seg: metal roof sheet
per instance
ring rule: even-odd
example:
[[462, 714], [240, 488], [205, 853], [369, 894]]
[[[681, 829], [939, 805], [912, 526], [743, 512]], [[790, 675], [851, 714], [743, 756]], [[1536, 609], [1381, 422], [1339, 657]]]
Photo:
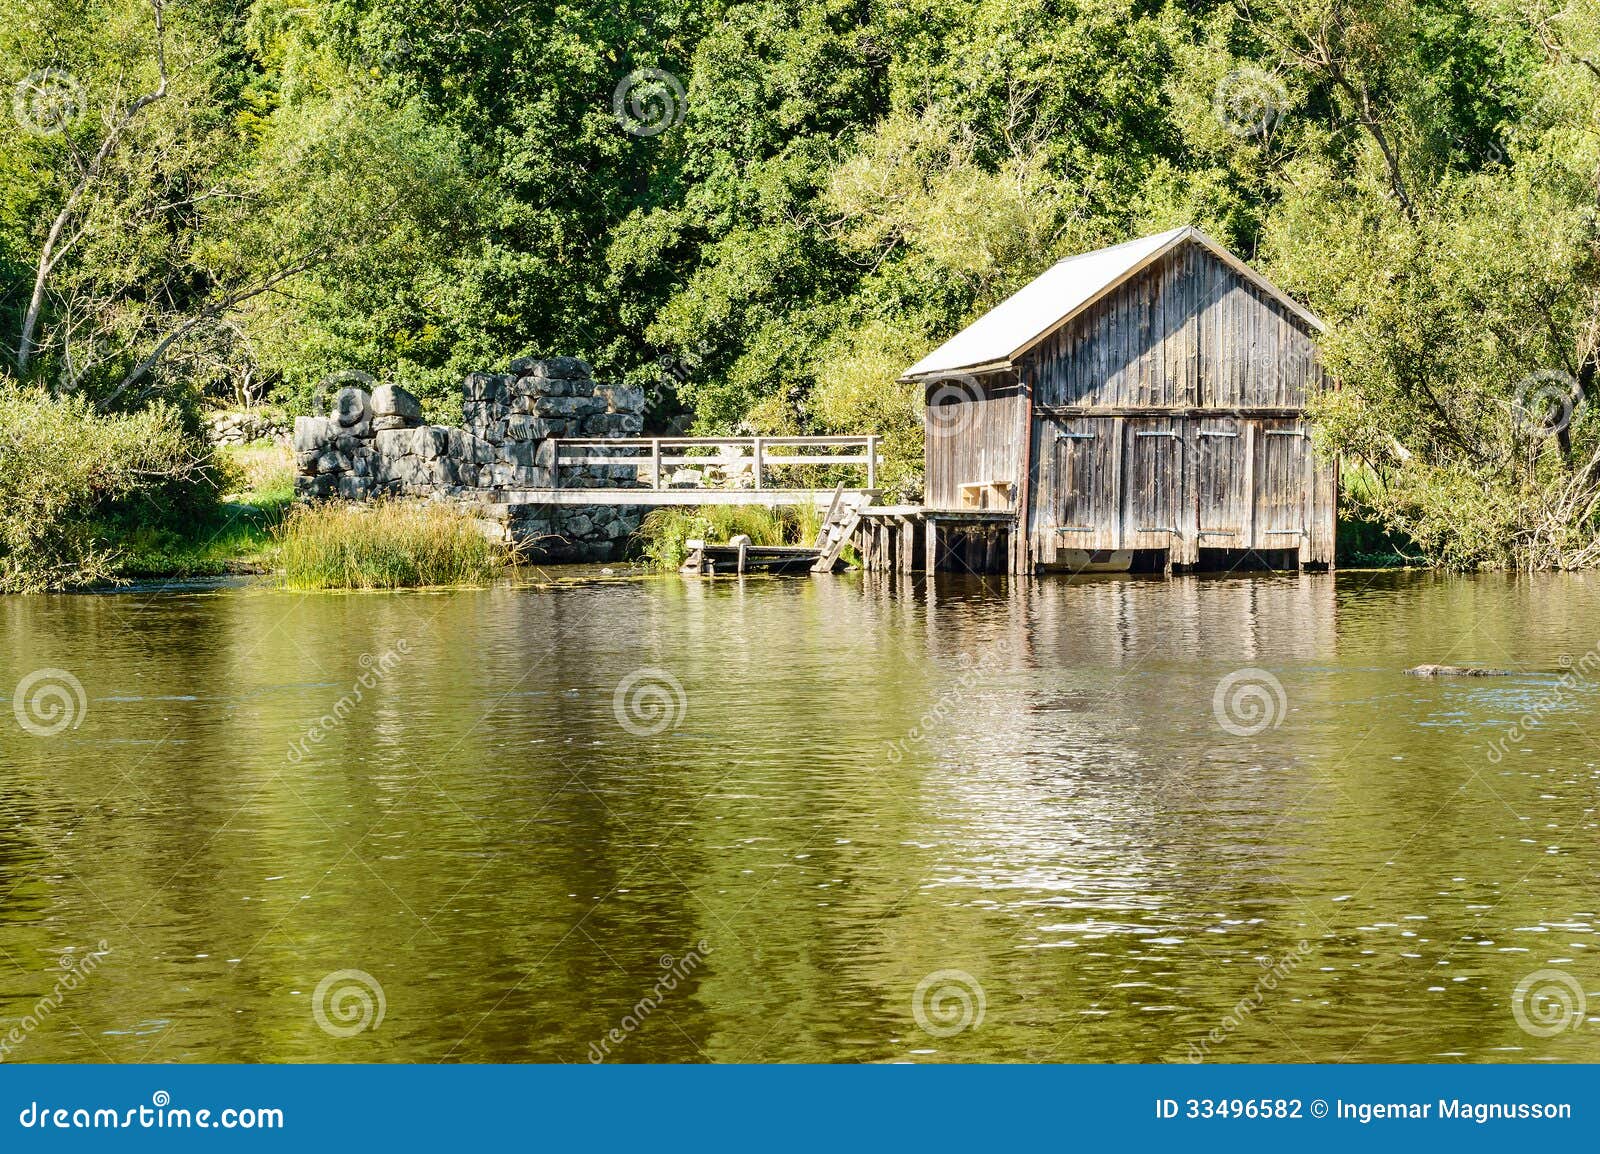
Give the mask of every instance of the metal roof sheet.
[[1196, 228], [1186, 226], [1062, 260], [973, 322], [906, 371], [903, 378], [920, 378], [969, 370], [1007, 367], [1018, 356], [1141, 269], [1189, 239], [1204, 246], [1318, 330], [1324, 329], [1319, 320], [1221, 245]]

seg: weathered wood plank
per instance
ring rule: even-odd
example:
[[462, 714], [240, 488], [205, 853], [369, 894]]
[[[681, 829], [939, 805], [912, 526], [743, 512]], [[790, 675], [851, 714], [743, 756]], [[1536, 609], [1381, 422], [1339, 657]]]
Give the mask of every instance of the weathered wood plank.
[[1033, 347], [1016, 372], [1030, 387], [1015, 413], [1003, 413], [1004, 389], [988, 387], [959, 444], [930, 447], [926, 470], [929, 507], [953, 507], [962, 483], [1016, 475], [1026, 496], [1013, 565], [1054, 564], [1061, 549], [1166, 549], [1177, 564], [1195, 564], [1204, 549], [1299, 548], [1310, 563], [1332, 563], [1337, 469], [1314, 459], [1308, 438], [1281, 436], [1287, 424], [1303, 430], [1304, 403], [1326, 385], [1311, 324], [1229, 265], [1196, 245], [1176, 249], [1100, 299], [1081, 316]]

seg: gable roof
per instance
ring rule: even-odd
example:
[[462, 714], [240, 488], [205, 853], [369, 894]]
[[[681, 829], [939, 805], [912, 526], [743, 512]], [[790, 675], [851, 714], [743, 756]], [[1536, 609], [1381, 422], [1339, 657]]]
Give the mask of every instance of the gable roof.
[[945, 373], [998, 370], [1013, 367], [1015, 359], [1066, 324], [1126, 280], [1186, 242], [1199, 244], [1316, 330], [1325, 331], [1320, 320], [1227, 249], [1191, 225], [1063, 259], [934, 350], [902, 375], [903, 380], [925, 378]]

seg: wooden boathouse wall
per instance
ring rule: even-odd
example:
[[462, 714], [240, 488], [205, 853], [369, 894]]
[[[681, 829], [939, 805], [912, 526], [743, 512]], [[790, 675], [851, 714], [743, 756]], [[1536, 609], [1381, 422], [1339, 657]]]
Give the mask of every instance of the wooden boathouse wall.
[[1028, 510], [1028, 546], [1035, 566], [1057, 565], [1064, 550], [1167, 550], [1174, 565], [1198, 566], [1201, 550], [1270, 552], [1295, 550], [1299, 564], [1332, 564], [1336, 467], [1316, 456], [1305, 417], [1306, 403], [1326, 385], [1311, 324], [1206, 248], [1188, 243], [1126, 281], [1025, 355], [1018, 367], [1033, 396], [1032, 454], [1035, 465]]
[[[1305, 413], [1307, 401], [1328, 385], [1316, 351], [1314, 323], [1201, 243], [1182, 243], [1118, 285], [996, 372], [964, 374], [965, 386], [929, 382], [925, 503], [930, 510], [972, 507], [975, 482], [1009, 481], [1009, 501], [1026, 526], [1008, 568], [1029, 570], [1063, 566], [1099, 551], [1159, 550], [1168, 565], [1205, 568], [1248, 550], [1303, 566], [1333, 565], [1337, 467], [1314, 452]], [[933, 402], [940, 389], [974, 396], [946, 401], [972, 412], [944, 411]], [[1005, 498], [986, 488], [985, 508]]]
[[[963, 485], [992, 481], [1014, 487], [1023, 468], [1023, 451], [1027, 441], [1029, 425], [1029, 400], [1015, 373], [936, 382], [928, 391], [925, 425], [924, 502], [929, 508], [953, 510], [964, 508]], [[1005, 507], [1014, 508], [1014, 494]]]

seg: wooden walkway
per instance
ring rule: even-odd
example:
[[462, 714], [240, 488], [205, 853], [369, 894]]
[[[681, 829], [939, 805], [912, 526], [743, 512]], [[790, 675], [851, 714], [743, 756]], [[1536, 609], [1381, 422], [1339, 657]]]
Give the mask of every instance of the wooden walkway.
[[[870, 435], [799, 437], [686, 437], [565, 439], [547, 441], [541, 464], [551, 471], [552, 487], [508, 490], [496, 496], [502, 504], [523, 505], [709, 506], [809, 506], [825, 510], [819, 536], [812, 546], [762, 547], [753, 544], [693, 542], [685, 571], [708, 573], [832, 571], [846, 545], [853, 545], [867, 570], [895, 572], [969, 571], [979, 573], [1015, 571], [1020, 553], [1015, 513], [1008, 509], [930, 509], [919, 506], [878, 506], [879, 437]], [[866, 483], [855, 487], [838, 477], [844, 468]]]
[[[833, 497], [833, 489], [781, 489], [667, 488], [591, 488], [533, 489], [510, 489], [497, 492], [489, 499], [498, 504], [573, 506], [600, 505], [623, 506], [765, 506], [769, 507], [800, 506], [826, 507]], [[845, 491], [874, 499], [880, 492], [875, 489], [850, 489]]]
[[[836, 470], [848, 466], [865, 484], [844, 491], [869, 502], [878, 496], [877, 480], [881, 458], [876, 435], [787, 437], [688, 437], [553, 439], [545, 442], [541, 465], [551, 471], [551, 487], [505, 490], [501, 500], [509, 504], [665, 506], [737, 505], [782, 506], [828, 506], [839, 489]], [[597, 469], [620, 475], [601, 482], [585, 471]]]

